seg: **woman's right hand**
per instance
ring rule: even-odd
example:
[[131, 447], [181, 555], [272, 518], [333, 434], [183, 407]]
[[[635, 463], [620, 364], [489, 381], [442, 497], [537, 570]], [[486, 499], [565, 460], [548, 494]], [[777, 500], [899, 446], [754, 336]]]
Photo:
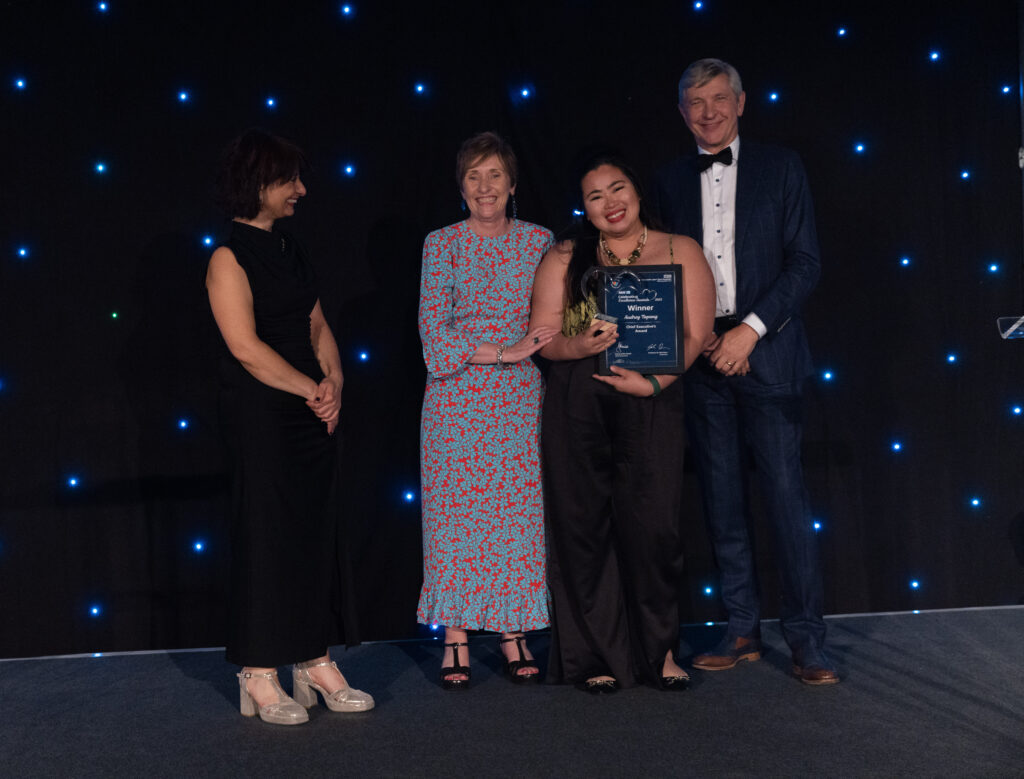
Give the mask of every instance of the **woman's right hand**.
[[578, 358], [594, 355], [604, 351], [614, 345], [618, 338], [617, 324], [601, 320], [594, 320], [588, 328], [571, 339], [572, 346]]

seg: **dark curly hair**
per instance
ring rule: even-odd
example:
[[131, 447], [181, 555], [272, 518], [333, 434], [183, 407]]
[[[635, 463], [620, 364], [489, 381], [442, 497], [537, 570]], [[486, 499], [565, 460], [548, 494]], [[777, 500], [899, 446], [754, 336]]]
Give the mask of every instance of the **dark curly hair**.
[[253, 219], [259, 214], [261, 206], [259, 194], [264, 187], [288, 180], [304, 172], [308, 167], [305, 155], [298, 146], [287, 140], [258, 128], [251, 128], [231, 141], [223, 152], [214, 182], [214, 195], [217, 206], [230, 218]]

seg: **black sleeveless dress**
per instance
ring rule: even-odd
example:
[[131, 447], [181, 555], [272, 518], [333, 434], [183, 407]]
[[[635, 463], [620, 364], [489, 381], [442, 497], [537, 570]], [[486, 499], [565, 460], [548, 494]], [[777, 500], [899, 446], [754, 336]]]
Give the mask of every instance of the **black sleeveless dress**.
[[[335, 442], [302, 397], [267, 386], [250, 375], [225, 347], [220, 362], [220, 414], [228, 453], [231, 481], [231, 557], [228, 632], [226, 646], [227, 660], [242, 666], [273, 667], [319, 657], [326, 652], [334, 624], [331, 597], [337, 570], [336, 539], [338, 519], [335, 497], [337, 451]], [[319, 383], [323, 376], [310, 341], [310, 315], [317, 299], [313, 271], [299, 245], [287, 234], [234, 222], [227, 245], [247, 275], [252, 292], [257, 336], [297, 369]]]

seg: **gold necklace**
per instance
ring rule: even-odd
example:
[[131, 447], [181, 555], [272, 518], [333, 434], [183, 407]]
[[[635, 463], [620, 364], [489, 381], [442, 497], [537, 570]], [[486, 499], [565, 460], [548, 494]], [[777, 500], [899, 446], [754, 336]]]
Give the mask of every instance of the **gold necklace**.
[[645, 246], [648, 235], [648, 230], [646, 225], [644, 225], [643, 232], [636, 247], [631, 254], [624, 258], [620, 258], [611, 251], [606, 241], [603, 233], [601, 233], [599, 241], [602, 249], [605, 253], [607, 257], [613, 263], [621, 266], [634, 264], [639, 258]]

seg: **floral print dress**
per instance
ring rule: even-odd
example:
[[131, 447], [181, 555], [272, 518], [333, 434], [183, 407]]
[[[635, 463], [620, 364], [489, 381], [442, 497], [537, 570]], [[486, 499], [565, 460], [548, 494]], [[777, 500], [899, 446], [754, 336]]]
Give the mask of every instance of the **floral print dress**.
[[423, 249], [419, 325], [428, 374], [421, 420], [421, 476], [424, 578], [417, 615], [419, 623], [506, 632], [536, 629], [548, 625], [542, 486], [538, 446], [543, 380], [532, 359], [505, 366], [469, 363], [479, 343], [514, 344], [523, 338], [528, 328], [533, 279], [537, 265], [553, 241], [551, 232], [538, 226], [515, 220], [506, 234], [496, 237], [477, 236], [464, 221], [429, 234]]

